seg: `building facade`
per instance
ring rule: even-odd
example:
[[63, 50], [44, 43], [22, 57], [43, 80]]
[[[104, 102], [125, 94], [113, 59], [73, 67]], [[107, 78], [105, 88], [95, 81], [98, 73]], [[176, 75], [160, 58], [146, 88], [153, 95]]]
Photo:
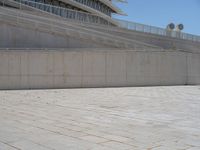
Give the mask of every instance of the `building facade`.
[[[80, 12], [86, 13], [97, 16], [101, 17], [103, 19], [111, 24], [115, 25], [115, 23], [113, 19], [112, 18], [112, 14], [117, 14], [124, 15], [124, 13], [117, 7], [113, 4], [112, 0], [30, 0], [38, 3], [42, 3], [50, 5], [57, 6], [63, 8], [74, 10]], [[127, 2], [125, 1], [117, 1], [120, 2]]]

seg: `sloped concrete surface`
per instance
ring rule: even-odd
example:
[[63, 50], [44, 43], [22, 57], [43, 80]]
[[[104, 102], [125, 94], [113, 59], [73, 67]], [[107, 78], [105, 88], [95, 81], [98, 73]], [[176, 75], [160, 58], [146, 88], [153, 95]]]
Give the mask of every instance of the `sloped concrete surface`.
[[147, 87], [125, 88], [89, 89], [43, 90], [36, 90], [4, 91], [0, 91], [0, 149], [3, 150], [200, 150], [200, 86], [176, 86], [174, 87]]
[[[142, 42], [133, 40], [110, 34], [104, 32], [100, 32], [95, 30], [91, 30], [90, 28], [84, 28], [79, 25], [68, 22], [51, 18], [46, 17], [48, 16], [43, 16], [34, 15], [31, 13], [17, 10], [13, 9], [3, 8], [3, 6], [0, 10], [0, 28], [4, 31], [0, 37], [0, 39], [4, 44], [0, 43], [0, 47], [24, 47], [28, 48], [32, 47], [39, 48], [44, 47], [42, 48], [57, 47], [78, 47], [78, 48], [83, 47], [92, 47], [93, 43], [100, 44], [101, 47], [121, 47], [126, 48], [133, 47], [160, 48], [156, 46]], [[64, 38], [67, 42], [67, 46], [63, 41], [55, 40], [56, 36], [60, 38]], [[81, 41], [80, 45], [78, 41], [74, 40], [74, 38]], [[86, 45], [82, 45], [83, 40]], [[26, 37], [23, 37], [25, 33]], [[61, 44], [61, 46], [58, 45]]]

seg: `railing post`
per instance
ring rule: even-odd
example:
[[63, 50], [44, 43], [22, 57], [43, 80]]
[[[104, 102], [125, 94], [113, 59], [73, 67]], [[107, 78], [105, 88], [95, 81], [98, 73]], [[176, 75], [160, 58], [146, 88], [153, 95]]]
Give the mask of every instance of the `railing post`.
[[21, 9], [21, 0], [20, 1], [20, 11]]
[[75, 11], [75, 18], [74, 16], [75, 20], [78, 20], [77, 17], [78, 19], [77, 15], [78, 15], [77, 11]]
[[99, 16], [98, 18], [97, 21], [98, 19], [98, 24], [101, 24], [101, 21]]
[[146, 26], [142, 25], [142, 31], [145, 32], [145, 27]]
[[86, 18], [86, 22], [89, 23], [89, 15], [87, 13]]

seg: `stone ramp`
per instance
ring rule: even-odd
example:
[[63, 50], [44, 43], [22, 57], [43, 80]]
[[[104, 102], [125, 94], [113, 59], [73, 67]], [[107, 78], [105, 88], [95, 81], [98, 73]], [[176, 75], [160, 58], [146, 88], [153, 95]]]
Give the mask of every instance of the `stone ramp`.
[[191, 52], [200, 52], [200, 42], [196, 42], [188, 40], [186, 40], [175, 38], [164, 36], [153, 34], [147, 33], [131, 30], [121, 28], [117, 27], [110, 27], [104, 28], [106, 27], [96, 25], [96, 26], [91, 25], [87, 24], [81, 24], [82, 26], [86, 28], [90, 28], [98, 31], [108, 33], [116, 36], [120, 36], [124, 38], [130, 39], [146, 43], [148, 44], [157, 46], [164, 49], [170, 49], [181, 50], [185, 50]]
[[[157, 46], [151, 45], [137, 41], [136, 41], [118, 36], [116, 36], [102, 32], [94, 30], [88, 28], [84, 28], [75, 24], [73, 24], [66, 22], [60, 21], [54, 18], [48, 19], [44, 16], [36, 16], [32, 14], [27, 13], [27, 11], [25, 12], [12, 9], [5, 8], [1, 8], [1, 17], [2, 22], [5, 22], [9, 20], [9, 23], [11, 23], [15, 24], [20, 25], [24, 28], [26, 25], [26, 28], [32, 28], [32, 30], [36, 30], [35, 33], [38, 30], [45, 32], [57, 34], [63, 34], [61, 35], [67, 34], [68, 36], [72, 36], [75, 38], [84, 39], [82, 40], [87, 40], [86, 44], [91, 43], [101, 43], [98, 45], [102, 45], [102, 47], [112, 47], [133, 48], [137, 47], [144, 48], [150, 47], [148, 48], [158, 48]], [[7, 35], [3, 35], [2, 39], [3, 38]], [[78, 44], [73, 47], [77, 46], [78, 48]], [[51, 47], [47, 45], [46, 47]], [[43, 40], [42, 38], [41, 41]], [[78, 41], [74, 42], [75, 43]]]
[[[57, 22], [45, 18], [27, 14], [28, 13], [18, 12], [17, 10], [13, 10], [4, 8], [0, 9], [1, 17], [1, 25], [2, 29], [5, 33], [0, 35], [2, 40], [3, 38], [5, 42], [1, 44], [8, 44], [2, 47], [24, 47], [28, 48], [32, 47], [39, 48], [43, 47], [44, 48], [55, 47], [60, 48], [65, 47], [95, 47], [97, 42], [100, 47], [104, 47], [106, 44], [106, 47], [116, 47], [123, 44], [115, 41], [114, 40], [110, 40], [105, 37], [101, 35], [98, 35], [91, 31], [87, 30], [81, 30], [80, 28], [71, 26], [66, 24], [67, 25], [62, 25]], [[19, 30], [21, 34], [18, 34], [19, 38], [15, 36]], [[13, 36], [6, 37], [12, 33]], [[26, 35], [25, 37], [20, 35]], [[46, 39], [50, 39], [47, 42]], [[16, 43], [11, 43], [14, 41]], [[9, 33], [6, 32], [11, 32]]]

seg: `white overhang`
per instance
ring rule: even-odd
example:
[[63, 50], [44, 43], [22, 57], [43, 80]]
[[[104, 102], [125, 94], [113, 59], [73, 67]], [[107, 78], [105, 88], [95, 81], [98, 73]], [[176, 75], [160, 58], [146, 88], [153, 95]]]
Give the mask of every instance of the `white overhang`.
[[[98, 0], [103, 3], [111, 9], [116, 13], [122, 15], [126, 15], [123, 11], [112, 3], [112, 1], [106, 0]], [[123, 0], [119, 2], [124, 2], [122, 1], [126, 2]]]
[[127, 3], [127, 0], [116, 0], [114, 1], [120, 2]]
[[[98, 0], [107, 6], [115, 13], [122, 15], [126, 15], [123, 11], [113, 4], [111, 1], [107, 0]], [[64, 2], [68, 2], [72, 5], [75, 5], [76, 3], [80, 4], [79, 7], [80, 8], [84, 7], [85, 6], [88, 8], [86, 9], [90, 8], [92, 8], [88, 6], [75, 1], [76, 0], [60, 0]], [[78, 7], [77, 5], [76, 7]]]
[[[112, 1], [106, 0], [98, 0], [107, 6], [111, 9], [114, 11], [112, 12], [114, 12], [121, 15], [126, 15], [121, 9], [114, 5], [113, 5]], [[118, 2], [126, 2], [126, 0], [118, 0]]]

